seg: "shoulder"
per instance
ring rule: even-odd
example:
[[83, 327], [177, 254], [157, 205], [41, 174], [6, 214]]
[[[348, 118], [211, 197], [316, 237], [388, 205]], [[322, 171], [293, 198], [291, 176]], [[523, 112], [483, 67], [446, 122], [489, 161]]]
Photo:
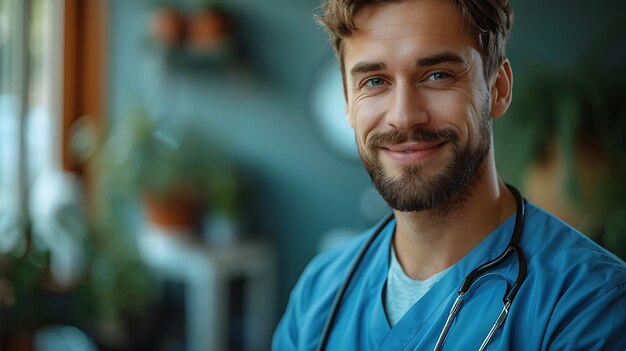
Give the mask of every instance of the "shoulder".
[[529, 203], [525, 219], [522, 243], [528, 265], [527, 286], [533, 291], [527, 296], [535, 298], [533, 304], [528, 306], [536, 314], [533, 319], [536, 326], [545, 323], [541, 329], [545, 330], [544, 346], [550, 349], [593, 349], [594, 345], [603, 345], [609, 347], [626, 345], [626, 338], [619, 333], [626, 327], [626, 283], [626, 265], [622, 260], [597, 244], [589, 238], [564, 222], [536, 206]]
[[311, 260], [302, 273], [291, 294], [290, 303], [294, 302], [308, 306], [312, 305], [311, 301], [327, 300], [329, 297], [332, 298], [346, 277], [354, 259], [357, 255], [363, 245], [372, 233], [368, 230], [342, 243], [335, 247], [320, 253]]
[[312, 259], [301, 275], [291, 293], [287, 308], [278, 325], [274, 334], [272, 349], [277, 350], [290, 349], [297, 350], [304, 342], [317, 340], [325, 322], [336, 293], [346, 277], [354, 259], [363, 245], [373, 233], [371, 229], [335, 247], [323, 252]]
[[603, 275], [607, 272], [621, 282], [626, 282], [626, 264], [619, 258], [596, 243], [591, 239], [566, 223], [530, 202], [527, 206], [521, 243], [524, 250], [529, 267], [550, 269], [556, 270], [560, 275], [577, 272], [586, 273], [586, 279], [598, 273]]

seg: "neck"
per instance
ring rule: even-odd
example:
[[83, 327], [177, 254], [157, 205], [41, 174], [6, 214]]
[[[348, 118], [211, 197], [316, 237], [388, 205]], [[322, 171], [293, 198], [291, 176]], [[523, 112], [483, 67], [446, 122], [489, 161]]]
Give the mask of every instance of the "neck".
[[422, 280], [431, 276], [456, 263], [468, 253], [484, 238], [515, 212], [515, 201], [503, 182], [498, 178], [492, 152], [478, 171], [474, 181], [454, 203], [444, 205], [445, 208], [437, 208], [416, 212], [404, 212], [394, 211], [397, 222], [393, 243], [398, 260], [406, 273], [413, 279]]

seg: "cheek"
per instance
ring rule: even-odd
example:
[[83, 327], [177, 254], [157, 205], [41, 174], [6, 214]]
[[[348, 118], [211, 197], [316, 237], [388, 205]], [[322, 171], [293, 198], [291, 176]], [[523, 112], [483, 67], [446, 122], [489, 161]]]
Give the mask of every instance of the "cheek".
[[350, 117], [352, 120], [356, 136], [361, 144], [364, 146], [368, 136], [380, 123], [384, 117], [386, 104], [383, 100], [383, 97], [369, 97], [366, 99], [358, 99], [353, 103], [351, 104], [350, 113]]
[[433, 91], [425, 93], [428, 95], [427, 101], [430, 101], [428, 108], [431, 118], [437, 128], [445, 127], [455, 129], [461, 139], [466, 137], [468, 129], [467, 125], [471, 122], [472, 106], [466, 95], [461, 92], [453, 91]]
[[466, 91], [433, 91], [426, 93], [429, 95], [427, 101], [431, 102], [428, 107], [432, 121], [437, 121], [435, 127], [444, 127], [456, 129], [461, 142], [467, 142], [469, 138], [474, 138], [473, 133], [477, 128], [481, 118], [481, 108], [482, 102], [478, 101], [482, 95], [478, 94], [474, 95], [470, 94]]

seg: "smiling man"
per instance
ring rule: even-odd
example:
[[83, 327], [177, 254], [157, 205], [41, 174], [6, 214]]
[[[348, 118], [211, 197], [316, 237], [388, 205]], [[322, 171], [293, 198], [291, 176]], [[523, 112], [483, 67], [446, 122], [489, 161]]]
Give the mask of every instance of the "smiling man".
[[376, 188], [392, 208], [394, 214], [361, 236], [312, 260], [298, 282], [272, 342], [274, 350], [479, 350], [626, 350], [626, 268], [623, 262], [553, 216], [521, 198], [517, 190], [504, 184], [496, 172], [492, 139], [492, 121], [504, 115], [512, 99], [513, 75], [504, 48], [512, 23], [512, 12], [507, 0], [407, 0], [401, 1], [327, 0], [320, 20], [328, 29], [339, 58], [343, 75], [347, 117], [354, 130], [360, 156]]

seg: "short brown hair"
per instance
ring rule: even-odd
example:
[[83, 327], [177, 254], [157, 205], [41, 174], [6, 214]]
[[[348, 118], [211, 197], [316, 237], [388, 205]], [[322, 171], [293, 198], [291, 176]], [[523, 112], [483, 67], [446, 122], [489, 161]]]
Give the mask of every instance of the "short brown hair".
[[[449, 0], [454, 3], [461, 14], [469, 31], [476, 38], [483, 61], [485, 62], [484, 73], [486, 79], [496, 72], [505, 59], [505, 47], [513, 22], [513, 12], [508, 0]], [[343, 50], [343, 39], [349, 36], [357, 29], [354, 23], [354, 17], [359, 10], [368, 5], [372, 5], [401, 2], [406, 0], [325, 0], [321, 7], [323, 13], [315, 18], [327, 28], [330, 39], [333, 44], [340, 61], [342, 73], [344, 73]]]

